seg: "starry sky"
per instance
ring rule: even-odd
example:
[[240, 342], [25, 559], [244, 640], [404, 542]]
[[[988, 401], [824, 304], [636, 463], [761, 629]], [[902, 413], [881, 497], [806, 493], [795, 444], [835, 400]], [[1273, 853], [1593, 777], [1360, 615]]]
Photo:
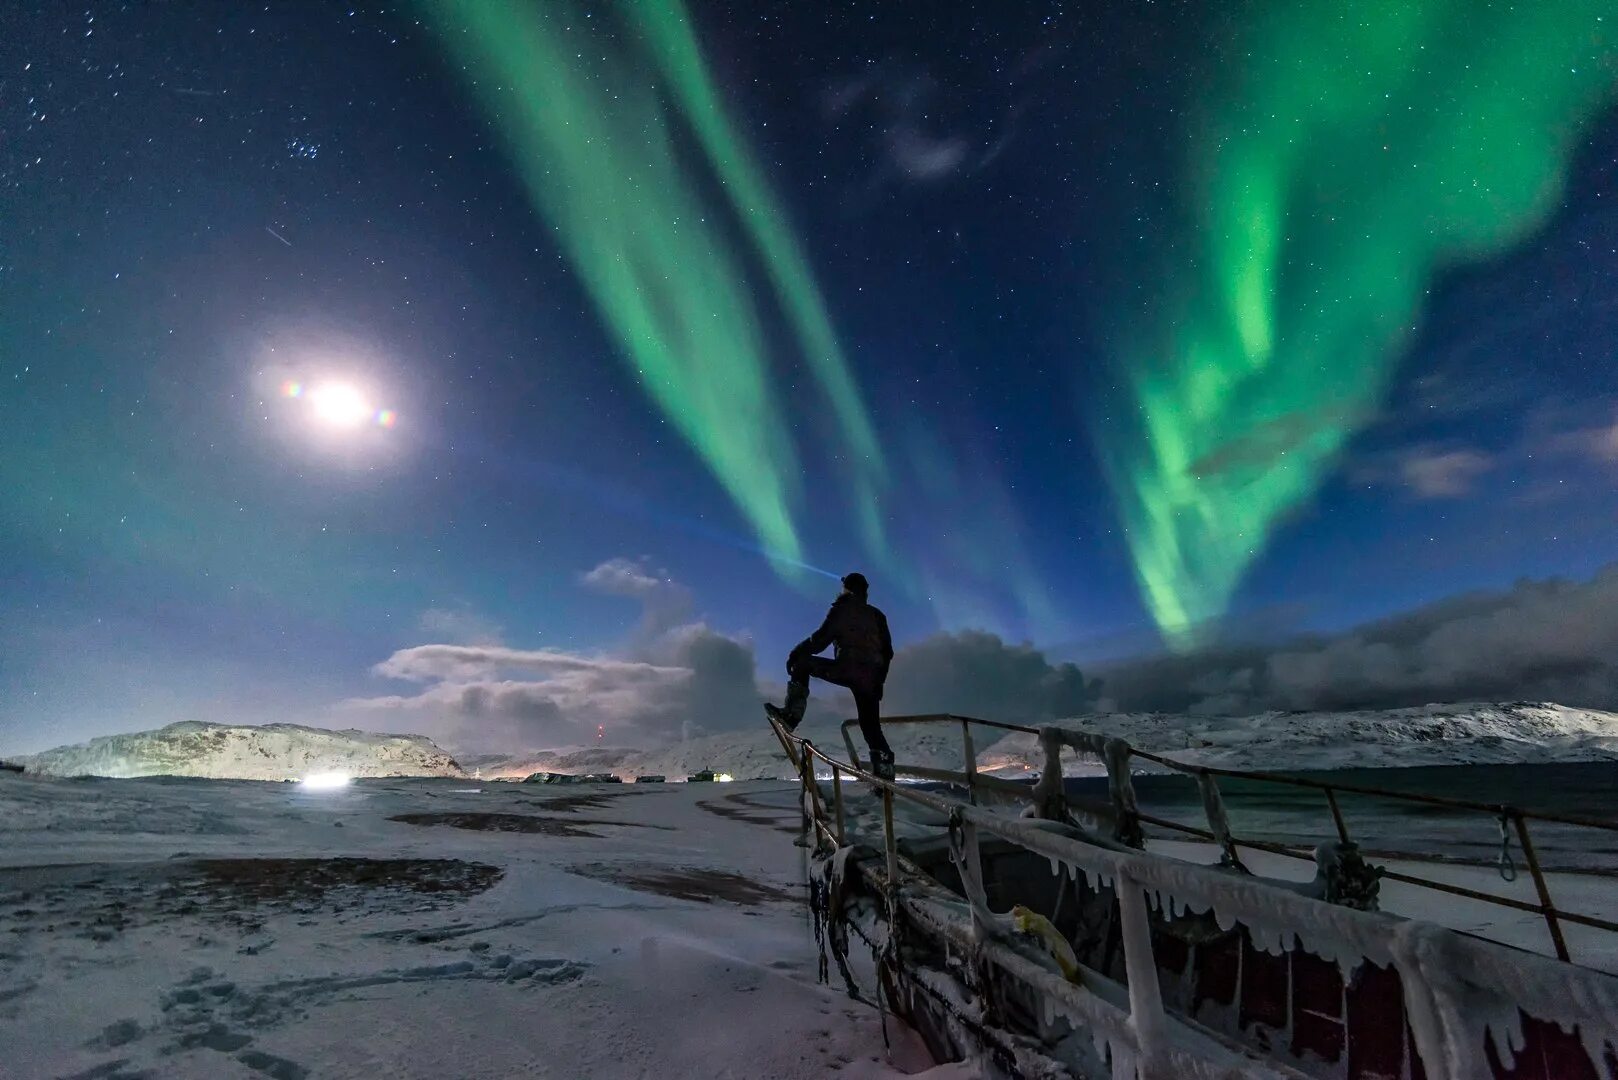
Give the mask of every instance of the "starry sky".
[[1593, 583], [1618, 555], [1618, 12], [1588, 0], [1517, 11], [1457, 0], [1380, 0], [1330, 20], [1304, 2], [768, 4], [705, 0], [420, 0], [412, 4], [87, 4], [0, 12], [0, 749], [18, 752], [186, 719], [421, 729], [465, 748], [658, 738], [742, 723], [850, 570], [860, 569], [912, 657], [911, 697], [983, 691], [986, 712], [1036, 697], [1060, 712], [1090, 669], [1124, 657], [1335, 635], [1532, 578]]

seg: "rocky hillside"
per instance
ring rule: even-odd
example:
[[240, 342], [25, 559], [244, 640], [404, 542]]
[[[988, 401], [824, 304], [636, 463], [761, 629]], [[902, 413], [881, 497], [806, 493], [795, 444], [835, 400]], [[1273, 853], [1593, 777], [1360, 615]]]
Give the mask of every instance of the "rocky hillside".
[[20, 760], [30, 772], [45, 775], [127, 777], [163, 775], [235, 779], [275, 780], [298, 779], [314, 773], [341, 772], [353, 777], [410, 776], [465, 776], [457, 761], [423, 736], [379, 734], [354, 730], [336, 731], [286, 724], [255, 726], [182, 721], [154, 731], [105, 736], [77, 745], [59, 747]]

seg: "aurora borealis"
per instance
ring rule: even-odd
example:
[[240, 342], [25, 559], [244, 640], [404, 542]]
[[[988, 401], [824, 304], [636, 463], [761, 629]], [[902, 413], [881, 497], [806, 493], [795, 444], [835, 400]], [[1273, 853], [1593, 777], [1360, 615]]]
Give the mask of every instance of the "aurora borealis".
[[[1207, 4], [753, 4], [735, 0], [414, 0], [401, 6], [90, 2], [78, 9], [18, 10], [0, 40], [0, 670], [0, 753], [181, 719], [292, 719], [349, 726], [345, 702], [409, 697], [381, 662], [404, 649], [496, 642], [531, 661], [638, 672], [750, 706], [828, 602], [832, 576], [864, 571], [902, 649], [940, 633], [972, 635], [926, 653], [978, 681], [1041, 695], [1057, 660], [1080, 663], [1344, 629], [1524, 578], [1590, 578], [1618, 555], [1618, 46], [1604, 4], [1387, 0], [1329, 16], [1300, 0]], [[1224, 703], [1255, 677], [1241, 665], [1183, 699]], [[528, 701], [522, 722], [554, 733], [554, 712]]]
[[[426, 8], [504, 133], [537, 209], [548, 218], [642, 384], [708, 464], [784, 571], [793, 572], [803, 551], [795, 522], [798, 465], [779, 386], [765, 355], [758, 307], [770, 297], [749, 287], [743, 256], [718, 217], [732, 210], [774, 287], [850, 451], [849, 472], [869, 557], [883, 557], [882, 529], [874, 505], [882, 472], [881, 450], [821, 300], [782, 211], [738, 138], [715, 92], [679, 0], [627, 0], [602, 16], [621, 15], [625, 24], [615, 36], [591, 20], [596, 13], [563, 2], [537, 6], [517, 0], [430, 0]], [[677, 145], [693, 133], [729, 205], [706, 201]]]
[[1436, 273], [1455, 264], [1496, 255], [1538, 228], [1557, 205], [1571, 153], [1584, 126], [1614, 95], [1613, 28], [1602, 21], [1610, 6], [1595, 1], [1503, 7], [1442, 0], [1385, 0], [1326, 13], [1315, 3], [1247, 4], [1221, 54], [1229, 60], [1194, 101], [1182, 204], [1186, 234], [1144, 268], [1163, 273], [1141, 279], [1118, 333], [1118, 369], [1137, 406], [1096, 427], [1101, 457], [1108, 459], [1141, 590], [1159, 627], [1175, 642], [1190, 643], [1200, 622], [1221, 616], [1234, 589], [1288, 513], [1316, 491], [1354, 433], [1375, 417]]

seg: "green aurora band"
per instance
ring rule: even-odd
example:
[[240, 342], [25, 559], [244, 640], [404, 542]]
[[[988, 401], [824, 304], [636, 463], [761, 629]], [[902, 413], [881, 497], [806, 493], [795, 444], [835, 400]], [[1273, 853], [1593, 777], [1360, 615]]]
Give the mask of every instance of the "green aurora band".
[[1240, 28], [1220, 53], [1227, 65], [1194, 105], [1186, 229], [1164, 246], [1175, 262], [1114, 310], [1131, 321], [1111, 338], [1120, 378], [1132, 399], [1095, 425], [1146, 602], [1167, 642], [1179, 648], [1196, 643], [1198, 626], [1223, 614], [1239, 581], [1285, 516], [1314, 494], [1349, 437], [1375, 414], [1436, 272], [1499, 253], [1542, 225], [1558, 203], [1567, 165], [1584, 124], [1610, 102], [1615, 82], [1615, 8], [1611, 0], [1479, 5], [1461, 0], [1398, 0], [1336, 5], [1280, 0], [1248, 4]]
[[[887, 479], [879, 442], [800, 246], [789, 230], [785, 213], [727, 117], [679, 0], [622, 0], [611, 6], [620, 23], [610, 29], [568, 0], [420, 0], [422, 10], [503, 135], [536, 210], [547, 220], [642, 385], [699, 455], [743, 513], [782, 576], [795, 579], [802, 551], [793, 513], [800, 470], [772, 377], [757, 302], [745, 275], [746, 258], [756, 257], [836, 419], [862, 534], [872, 557], [887, 559], [877, 498]], [[705, 204], [700, 179], [686, 171], [693, 157], [701, 159], [751, 250], [737, 252], [722, 217]]]

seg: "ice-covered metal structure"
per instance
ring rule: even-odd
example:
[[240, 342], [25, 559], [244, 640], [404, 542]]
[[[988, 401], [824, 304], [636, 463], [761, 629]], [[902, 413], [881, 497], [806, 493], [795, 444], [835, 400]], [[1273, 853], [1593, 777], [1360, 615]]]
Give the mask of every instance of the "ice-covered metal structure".
[[[1545, 919], [1558, 956], [1544, 956], [1377, 910], [1377, 890], [1386, 870], [1368, 864], [1348, 834], [1334, 785], [1298, 778], [1200, 768], [1139, 752], [1119, 740], [1056, 727], [1033, 729], [955, 716], [897, 717], [884, 724], [959, 724], [964, 751], [961, 771], [898, 765], [900, 782], [884, 782], [863, 767], [850, 741], [845, 761], [776, 725], [776, 732], [802, 783], [803, 843], [816, 851], [811, 894], [822, 949], [858, 993], [848, 962], [851, 934], [869, 945], [876, 961], [880, 1000], [919, 1031], [941, 1061], [975, 1057], [1000, 1076], [1141, 1078], [1258, 1077], [1544, 1080], [1618, 1078], [1618, 977], [1570, 963], [1562, 923], [1618, 931], [1607, 917], [1556, 909], [1534, 853], [1525, 811], [1399, 794], [1499, 814], [1503, 836], [1517, 836], [1540, 900], [1536, 906], [1404, 874], [1399, 879], [1535, 911]], [[1298, 850], [1233, 837], [1217, 781], [1230, 774], [1322, 789], [1339, 837], [1314, 849], [1314, 881], [1287, 882], [1257, 877], [1242, 864], [1241, 849]], [[1192, 774], [1200, 788], [1206, 821], [1197, 827], [1145, 814], [1136, 804], [1129, 766], [1136, 756]], [[1046, 766], [1032, 786], [978, 773], [972, 731], [979, 726], [1037, 734]], [[1064, 745], [1097, 757], [1108, 769], [1109, 813], [1086, 820], [1068, 805], [1060, 765]], [[1147, 825], [1193, 834], [1219, 846], [1220, 865], [1206, 866], [1144, 850]], [[1552, 817], [1563, 824], [1618, 831], [1614, 823]]]

